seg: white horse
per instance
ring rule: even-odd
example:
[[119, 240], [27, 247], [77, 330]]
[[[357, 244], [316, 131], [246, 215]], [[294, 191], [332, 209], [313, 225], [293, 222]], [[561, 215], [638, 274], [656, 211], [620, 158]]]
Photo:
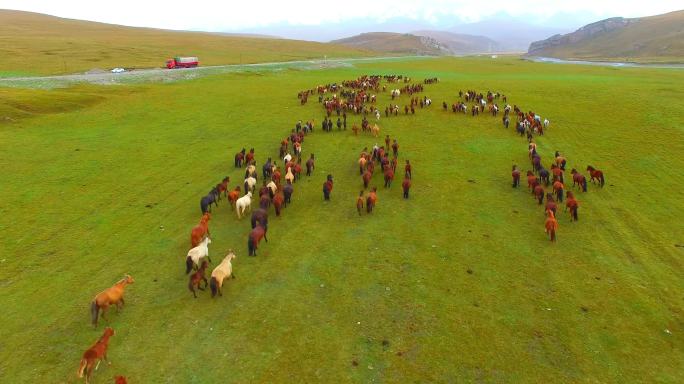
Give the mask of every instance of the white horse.
[[285, 164], [289, 163], [292, 159], [292, 155], [289, 153], [288, 153], [284, 156], [283, 160]]
[[291, 184], [294, 183], [295, 176], [294, 175], [292, 171], [291, 167], [288, 167], [287, 172], [285, 176], [285, 180], [290, 182]]
[[380, 120], [380, 113], [378, 109], [377, 110], [376, 108], [375, 113], [376, 120]]
[[186, 275], [194, 268], [198, 268], [201, 260], [205, 257], [211, 262], [208, 251], [208, 246], [211, 242], [211, 240], [207, 235], [199, 245], [189, 250], [187, 254], [186, 261]]
[[255, 188], [257, 181], [255, 178], [250, 176], [251, 177], [246, 178], [244, 182], [245, 188], [245, 192], [252, 192], [256, 189]]
[[224, 280], [229, 277], [231, 278], [235, 278], [233, 271], [232, 264], [231, 260], [237, 257], [231, 249], [229, 252], [220, 264], [212, 271], [209, 285], [211, 289], [213, 298], [217, 293], [222, 297], [222, 285]]
[[256, 166], [251, 164], [246, 167], [247, 173], [247, 174], [251, 176], [256, 177]]
[[391, 91], [391, 95], [392, 97], [396, 97], [400, 96], [401, 93], [399, 89], [395, 89]]
[[248, 208], [251, 212], [251, 204], [252, 192], [248, 191], [246, 195], [240, 198], [236, 201], [236, 210], [238, 218], [240, 220], [242, 213], [243, 215]]
[[430, 106], [432, 102], [432, 100], [428, 98], [425, 101], [425, 105], [428, 106]]
[[543, 124], [544, 128], [547, 129], [550, 123], [551, 122], [547, 119], [544, 119]]

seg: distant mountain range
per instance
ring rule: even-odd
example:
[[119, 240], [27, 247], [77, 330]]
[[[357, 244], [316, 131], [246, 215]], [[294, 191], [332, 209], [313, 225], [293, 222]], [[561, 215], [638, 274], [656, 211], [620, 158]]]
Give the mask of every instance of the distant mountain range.
[[528, 55], [550, 57], [566, 59], [620, 61], [663, 62], [682, 62], [684, 58], [684, 11], [677, 11], [661, 15], [639, 18], [611, 18], [586, 25], [574, 32], [562, 35], [558, 34], [544, 40], [534, 42], [529, 46]]
[[377, 52], [393, 54], [420, 55], [437, 55], [444, 54], [447, 50], [437, 41], [429, 37], [389, 32], [369, 32], [346, 38], [331, 41], [332, 44], [337, 44], [359, 49], [363, 49]]

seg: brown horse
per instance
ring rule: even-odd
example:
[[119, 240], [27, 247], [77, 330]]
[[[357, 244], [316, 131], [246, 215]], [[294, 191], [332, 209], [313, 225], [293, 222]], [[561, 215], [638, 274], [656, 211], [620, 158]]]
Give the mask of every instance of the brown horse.
[[128, 383], [126, 377], [124, 376], [116, 376], [115, 379], [115, 384], [126, 384]]
[[534, 188], [533, 190], [533, 194], [534, 194], [536, 200], [538, 200], [538, 204], [542, 206], [545, 192], [544, 188], [541, 184], [537, 184]]
[[238, 198], [240, 197], [241, 193], [241, 188], [238, 184], [238, 186], [228, 194], [228, 198], [231, 208], [232, 209], [233, 209]]
[[537, 179], [533, 171], [527, 171], [527, 176], [528, 188], [531, 190], [535, 189], [534, 188], [538, 183]]
[[558, 223], [552, 211], [547, 211], [548, 216], [545, 222], [545, 233], [549, 234], [551, 242], [555, 242], [556, 240], [556, 231], [558, 227]]
[[520, 183], [520, 179], [521, 173], [519, 169], [514, 165], [512, 168], [512, 172], [511, 174], [513, 181], [512, 187], [514, 188], [519, 187]]
[[281, 209], [283, 205], [284, 201], [284, 197], [282, 193], [283, 192], [277, 192], [274, 197], [273, 200], [273, 205], [275, 210], [276, 216], [280, 216]]
[[567, 199], [566, 204], [566, 210], [569, 210], [571, 221], [578, 221], [578, 207], [579, 205], [572, 192], [571, 191], [567, 191], [566, 195]]
[[391, 184], [394, 178], [394, 172], [392, 168], [390, 167], [386, 167], [384, 173], [384, 186], [387, 188], [391, 187]]
[[198, 225], [193, 228], [191, 232], [191, 248], [195, 247], [202, 241], [205, 236], [209, 234], [208, 223], [210, 219], [211, 215], [208, 211], [202, 217]]
[[259, 224], [253, 228], [248, 237], [248, 256], [257, 256], [256, 252], [258, 245], [262, 238], [267, 242], [266, 233], [265, 229]]
[[372, 212], [377, 201], [377, 188], [373, 187], [371, 191], [370, 191], [366, 200], [366, 205], [367, 213], [372, 213]]
[[[195, 288], [196, 286], [199, 290], [203, 290], [207, 287], [208, 283], [207, 279], [205, 275], [205, 272], [208, 266], [208, 262], [205, 260], [203, 260], [199, 269], [190, 276], [188, 286], [189, 290], [193, 293], [195, 299], [197, 297]], [[203, 280], [204, 284], [204, 289], [200, 285]]]
[[554, 213], [555, 216], [557, 209], [557, 205], [551, 193], [547, 193], [546, 196], [546, 200], [545, 211], [550, 211]]
[[575, 169], [573, 168], [571, 172], [573, 179], [573, 187], [577, 185], [581, 188], [583, 192], [587, 192], [587, 184], [585, 176], [580, 173]]
[[359, 214], [360, 216], [364, 206], [364, 195], [363, 197], [364, 191], [362, 190], [357, 198], [356, 202], [356, 206], [358, 214]]
[[102, 309], [101, 317], [106, 320], [105, 314], [109, 306], [115, 304], [118, 312], [124, 304], [124, 298], [123, 298], [125, 287], [129, 284], [134, 283], [134, 279], [129, 275], [125, 275], [125, 277], [114, 285], [98, 294], [91, 303], [91, 312], [92, 324], [97, 327], [99, 311]]
[[372, 177], [372, 173], [370, 170], [366, 170], [363, 175], [362, 177], [363, 181], [364, 189], [368, 188], [368, 185]]
[[602, 171], [596, 169], [590, 165], [588, 165], [586, 170], [589, 172], [590, 176], [590, 180], [593, 184], [596, 180], [597, 181], [601, 187], [603, 187], [605, 182], [604, 176]]
[[[101, 360], [107, 361], [107, 351], [109, 340], [114, 334], [114, 330], [110, 327], [106, 327], [103, 334], [97, 342], [87, 350], [83, 354], [77, 374], [80, 379], [85, 375], [86, 377], [86, 383], [89, 383], [92, 377], [93, 371], [97, 369]], [[108, 364], [112, 364], [109, 361]]]

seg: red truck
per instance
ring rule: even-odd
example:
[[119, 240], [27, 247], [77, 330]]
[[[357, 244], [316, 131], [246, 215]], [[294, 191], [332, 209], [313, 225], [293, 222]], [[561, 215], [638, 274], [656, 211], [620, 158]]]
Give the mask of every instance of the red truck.
[[200, 64], [197, 57], [176, 57], [167, 61], [165, 66], [169, 69], [180, 68], [187, 68], [196, 67]]

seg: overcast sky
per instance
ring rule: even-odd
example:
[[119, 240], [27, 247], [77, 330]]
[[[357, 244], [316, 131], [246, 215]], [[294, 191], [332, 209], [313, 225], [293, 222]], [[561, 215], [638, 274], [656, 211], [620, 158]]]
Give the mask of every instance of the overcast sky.
[[615, 16], [635, 17], [658, 14], [684, 8], [682, 0], [522, 0], [428, 0], [295, 0], [291, 1], [279, 0], [187, 0], [183, 1], [133, 0], [86, 1], [82, 0], [0, 0], [0, 8], [31, 11], [64, 17], [127, 25], [186, 30], [225, 31], [263, 30], [269, 27], [322, 25], [329, 26], [352, 24], [359, 20], [380, 22], [396, 19], [406, 19], [420, 24], [443, 28], [463, 23], [474, 22], [505, 16], [528, 23], [549, 26], [562, 23], [566, 26], [580, 26], [590, 21]]

